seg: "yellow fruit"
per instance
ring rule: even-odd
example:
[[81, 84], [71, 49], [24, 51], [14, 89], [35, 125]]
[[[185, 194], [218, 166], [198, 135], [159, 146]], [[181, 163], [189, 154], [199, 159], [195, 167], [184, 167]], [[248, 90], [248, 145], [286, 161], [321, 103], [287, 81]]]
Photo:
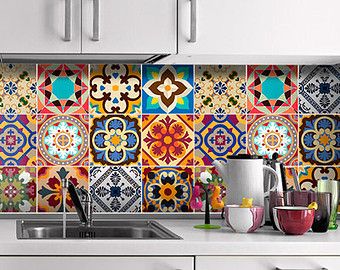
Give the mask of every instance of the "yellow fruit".
[[308, 209], [312, 209], [317, 210], [318, 208], [318, 204], [316, 202], [312, 202], [312, 203], [308, 205]]
[[243, 208], [249, 208], [253, 207], [253, 198], [242, 198], [242, 203], [240, 207]]

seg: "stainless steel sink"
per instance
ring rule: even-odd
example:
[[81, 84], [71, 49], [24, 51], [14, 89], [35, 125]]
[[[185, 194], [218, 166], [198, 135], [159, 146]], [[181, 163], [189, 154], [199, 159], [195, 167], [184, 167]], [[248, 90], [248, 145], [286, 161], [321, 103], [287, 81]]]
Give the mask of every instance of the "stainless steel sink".
[[[82, 239], [86, 238], [97, 239], [171, 239], [182, 239], [180, 237], [155, 221], [131, 220], [97, 220], [99, 221], [94, 221], [93, 226], [89, 228], [84, 227], [77, 221], [67, 221], [66, 239]], [[17, 220], [17, 239], [63, 239], [63, 232], [62, 221], [22, 220]]]

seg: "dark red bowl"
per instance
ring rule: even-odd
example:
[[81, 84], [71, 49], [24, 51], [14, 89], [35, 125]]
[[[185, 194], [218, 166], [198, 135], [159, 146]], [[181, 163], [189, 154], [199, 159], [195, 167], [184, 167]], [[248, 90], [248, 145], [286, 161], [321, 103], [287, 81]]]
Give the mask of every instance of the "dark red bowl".
[[313, 223], [314, 219], [315, 211], [314, 209], [309, 209], [306, 207], [283, 206], [281, 207], [274, 207], [273, 212], [275, 224], [279, 230], [289, 235], [301, 235], [308, 231], [311, 227]]

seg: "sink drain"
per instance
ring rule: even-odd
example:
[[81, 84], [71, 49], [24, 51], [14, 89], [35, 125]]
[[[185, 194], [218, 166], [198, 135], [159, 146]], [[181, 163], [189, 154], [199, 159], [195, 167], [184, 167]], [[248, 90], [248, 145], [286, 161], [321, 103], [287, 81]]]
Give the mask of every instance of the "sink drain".
[[82, 231], [79, 231], [79, 238], [95, 238], [95, 232], [90, 230], [86, 230]]

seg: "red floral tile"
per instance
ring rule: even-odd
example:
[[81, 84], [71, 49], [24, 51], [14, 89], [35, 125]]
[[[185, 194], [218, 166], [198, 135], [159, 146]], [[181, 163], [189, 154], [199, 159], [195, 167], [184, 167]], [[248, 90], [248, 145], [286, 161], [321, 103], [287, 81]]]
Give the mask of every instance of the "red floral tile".
[[194, 132], [193, 129], [193, 115], [142, 115], [142, 165], [149, 165], [174, 166], [179, 165], [193, 165]]
[[[88, 174], [88, 168], [84, 167], [42, 167], [38, 169], [38, 212], [63, 212], [62, 193], [61, 179], [58, 174], [61, 168], [65, 168], [68, 173], [66, 178], [76, 186], [76, 188], [84, 188], [88, 191], [88, 181], [89, 183]], [[67, 194], [66, 205], [66, 210], [74, 212], [75, 208], [73, 204], [69, 194]]]

